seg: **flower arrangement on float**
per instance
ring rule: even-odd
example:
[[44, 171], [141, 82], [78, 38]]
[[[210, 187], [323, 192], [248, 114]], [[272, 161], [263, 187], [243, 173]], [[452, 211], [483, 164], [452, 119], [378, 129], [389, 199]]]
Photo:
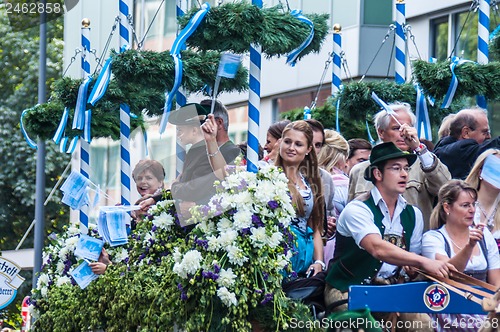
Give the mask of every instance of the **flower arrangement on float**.
[[[238, 331], [252, 329], [252, 324], [258, 324], [267, 330], [286, 330], [292, 318], [305, 321], [310, 319], [307, 307], [286, 297], [282, 290], [283, 273], [289, 269], [293, 237], [288, 227], [295, 214], [288, 191], [287, 178], [277, 167], [267, 167], [256, 173], [241, 171], [232, 173], [223, 181], [217, 183], [217, 193], [206, 206], [194, 207], [190, 221], [196, 222], [196, 226], [181, 227], [170, 192], [164, 192], [164, 200], [152, 207], [130, 234], [128, 245], [108, 249], [114, 264], [102, 275], [83, 290], [74, 284], [69, 274], [78, 263], [74, 256], [74, 250], [79, 230], [71, 226], [57, 241], [46, 249], [44, 266], [32, 298], [40, 312], [36, 326], [43, 330], [104, 330], [109, 331], [132, 330]], [[97, 232], [91, 227], [90, 234], [97, 237]]]
[[191, 220], [197, 221], [197, 225], [185, 243], [174, 248], [173, 261], [173, 269], [178, 296], [178, 305], [183, 308], [184, 315], [179, 315], [177, 323], [189, 331], [208, 330], [248, 330], [252, 327], [250, 322], [259, 310], [272, 311], [272, 317], [265, 324], [272, 322], [271, 326], [278, 330], [286, 329], [292, 306], [297, 305], [289, 300], [282, 291], [283, 272], [289, 268], [293, 236], [289, 231], [289, 225], [295, 214], [288, 191], [287, 178], [277, 167], [267, 167], [256, 173], [240, 171], [229, 175], [224, 181], [217, 183], [217, 193], [206, 206], [199, 206], [193, 209]]

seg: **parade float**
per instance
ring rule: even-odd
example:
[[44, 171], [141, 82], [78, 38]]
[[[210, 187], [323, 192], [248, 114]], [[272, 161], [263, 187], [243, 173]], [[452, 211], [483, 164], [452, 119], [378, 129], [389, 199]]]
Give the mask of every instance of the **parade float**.
[[[85, 227], [69, 226], [64, 233], [51, 235], [52, 244], [46, 248], [41, 272], [31, 300], [36, 328], [43, 331], [94, 330], [116, 331], [139, 330], [235, 331], [256, 329], [285, 330], [291, 318], [310, 320], [309, 308], [286, 297], [280, 287], [289, 265], [289, 249], [293, 239], [287, 227], [294, 214], [287, 190], [287, 180], [279, 170], [273, 167], [257, 170], [256, 153], [249, 152], [248, 171], [238, 170], [217, 185], [219, 191], [207, 206], [198, 207], [192, 211], [196, 226], [189, 232], [180, 225], [170, 193], [165, 192], [163, 201], [157, 204], [129, 235], [127, 244], [116, 247], [105, 246], [113, 262], [104, 274], [81, 290], [70, 275], [83, 262], [74, 253], [81, 231], [99, 239], [99, 234], [84, 212], [79, 221]], [[252, 65], [249, 73], [240, 63], [233, 79], [221, 79], [219, 92], [244, 91], [250, 87], [249, 119], [258, 116], [252, 100], [259, 99], [260, 78], [254, 70], [261, 56], [272, 57], [287, 56], [291, 64], [311, 52], [318, 52], [328, 32], [327, 15], [305, 15], [278, 7], [262, 8], [262, 2], [250, 4], [237, 2], [212, 8], [204, 5], [179, 18], [182, 30], [171, 51], [155, 52], [123, 48], [114, 52], [98, 74], [87, 70], [81, 79], [63, 78], [55, 84], [53, 99], [23, 112], [21, 122], [27, 141], [34, 146], [33, 138], [52, 139], [61, 145], [61, 151], [72, 153], [78, 141], [84, 146], [97, 137], [121, 138], [123, 149], [127, 150], [127, 137], [132, 129], [144, 126], [144, 116], [159, 116], [165, 119], [172, 108], [183, 103], [181, 93], [203, 92], [211, 96], [222, 52], [241, 54], [249, 52]], [[500, 94], [498, 61], [487, 64], [465, 63], [455, 58], [444, 62], [430, 63], [420, 60], [413, 63], [414, 82], [392, 81], [353, 82], [342, 86], [334, 77], [336, 87], [331, 102], [312, 110], [314, 118], [335, 120], [340, 112], [347, 118], [366, 122], [379, 108], [371, 97], [371, 91], [388, 101], [400, 100], [411, 101], [423, 122], [435, 121], [460, 106], [463, 98], [479, 95], [495, 101]], [[337, 78], [341, 51], [334, 49], [333, 57]], [[258, 140], [249, 138], [249, 150], [258, 151]], [[255, 126], [249, 125], [249, 137], [256, 137]], [[432, 97], [435, 106], [427, 106], [426, 97]], [[130, 198], [122, 195], [122, 203], [129, 204]], [[497, 45], [499, 37], [495, 37], [490, 45]], [[339, 30], [334, 32], [334, 41], [338, 39]]]

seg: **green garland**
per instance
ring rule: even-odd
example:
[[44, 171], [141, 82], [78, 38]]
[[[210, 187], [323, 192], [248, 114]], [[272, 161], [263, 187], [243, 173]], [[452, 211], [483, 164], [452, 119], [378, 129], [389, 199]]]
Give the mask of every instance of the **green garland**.
[[[129, 50], [122, 53], [112, 52], [112, 71], [114, 75], [103, 98], [96, 103], [94, 107], [88, 104], [88, 109], [92, 109], [91, 134], [93, 138], [104, 137], [109, 137], [115, 140], [120, 139], [119, 122], [119, 115], [120, 103], [126, 103], [130, 106], [131, 112], [138, 117], [131, 119], [131, 129], [144, 126], [143, 113], [151, 116], [162, 114], [165, 100], [164, 92], [171, 89], [173, 85], [174, 70], [174, 63], [168, 51], [161, 52]], [[78, 130], [71, 130], [72, 118], [78, 95], [78, 89], [83, 80], [65, 77], [55, 82], [52, 101], [29, 109], [25, 119], [25, 125], [29, 134], [45, 139], [51, 139], [57, 129], [64, 107], [72, 108], [66, 128], [66, 136], [70, 138], [83, 133]], [[182, 56], [184, 64], [183, 86], [188, 93], [206, 92], [206, 86], [212, 87], [221, 54], [213, 51], [195, 53], [191, 51], [183, 51]], [[245, 91], [248, 87], [248, 70], [240, 65], [234, 79], [221, 78], [219, 92]], [[89, 95], [96, 81], [94, 79], [89, 86], [88, 93]]]
[[[500, 97], [500, 62], [491, 62], [487, 64], [479, 64], [470, 62], [457, 66], [454, 71], [459, 81], [457, 89], [455, 93], [455, 98], [458, 96], [462, 97], [464, 96], [473, 97], [477, 95], [483, 95], [489, 100], [498, 100]], [[449, 61], [430, 63], [420, 60], [413, 62], [413, 72], [417, 81], [427, 94], [434, 97], [437, 103], [442, 101], [446, 95], [452, 76]]]
[[[249, 51], [250, 44], [255, 43], [261, 45], [263, 54], [268, 57], [283, 56], [297, 47], [306, 39], [310, 32], [310, 27], [293, 16], [288, 12], [284, 13], [280, 6], [260, 9], [254, 5], [244, 2], [237, 3], [227, 3], [223, 5], [211, 8], [198, 28], [186, 42], [190, 46], [202, 50], [208, 50], [229, 51], [241, 54]], [[299, 59], [312, 52], [319, 52], [320, 48], [328, 33], [328, 14], [303, 14], [314, 23], [314, 37], [310, 45], [301, 52]], [[179, 19], [180, 25], [184, 27], [199, 9], [192, 9], [189, 13]]]

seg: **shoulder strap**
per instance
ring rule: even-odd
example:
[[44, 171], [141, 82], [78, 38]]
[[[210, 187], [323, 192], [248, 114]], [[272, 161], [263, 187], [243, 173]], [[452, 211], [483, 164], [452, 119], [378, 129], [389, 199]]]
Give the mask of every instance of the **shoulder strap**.
[[485, 258], [487, 265], [486, 270], [490, 269], [489, 268], [488, 251], [485, 240], [484, 235], [482, 239], [479, 243], [480, 246], [483, 254]]
[[439, 230], [436, 231], [442, 236], [445, 243], [445, 251], [448, 257], [451, 258], [451, 251], [450, 246], [446, 238], [443, 233]]

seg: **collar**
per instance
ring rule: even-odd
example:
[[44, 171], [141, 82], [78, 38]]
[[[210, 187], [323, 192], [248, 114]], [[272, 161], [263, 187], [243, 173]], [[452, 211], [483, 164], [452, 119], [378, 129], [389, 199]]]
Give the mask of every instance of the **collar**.
[[[370, 193], [373, 198], [375, 205], [378, 206], [381, 201], [387, 206], [386, 202], [383, 199], [380, 192], [377, 187], [374, 186], [371, 190]], [[406, 207], [407, 203], [407, 202], [404, 197], [400, 194], [398, 195], [397, 206], [399, 206], [403, 209]]]

